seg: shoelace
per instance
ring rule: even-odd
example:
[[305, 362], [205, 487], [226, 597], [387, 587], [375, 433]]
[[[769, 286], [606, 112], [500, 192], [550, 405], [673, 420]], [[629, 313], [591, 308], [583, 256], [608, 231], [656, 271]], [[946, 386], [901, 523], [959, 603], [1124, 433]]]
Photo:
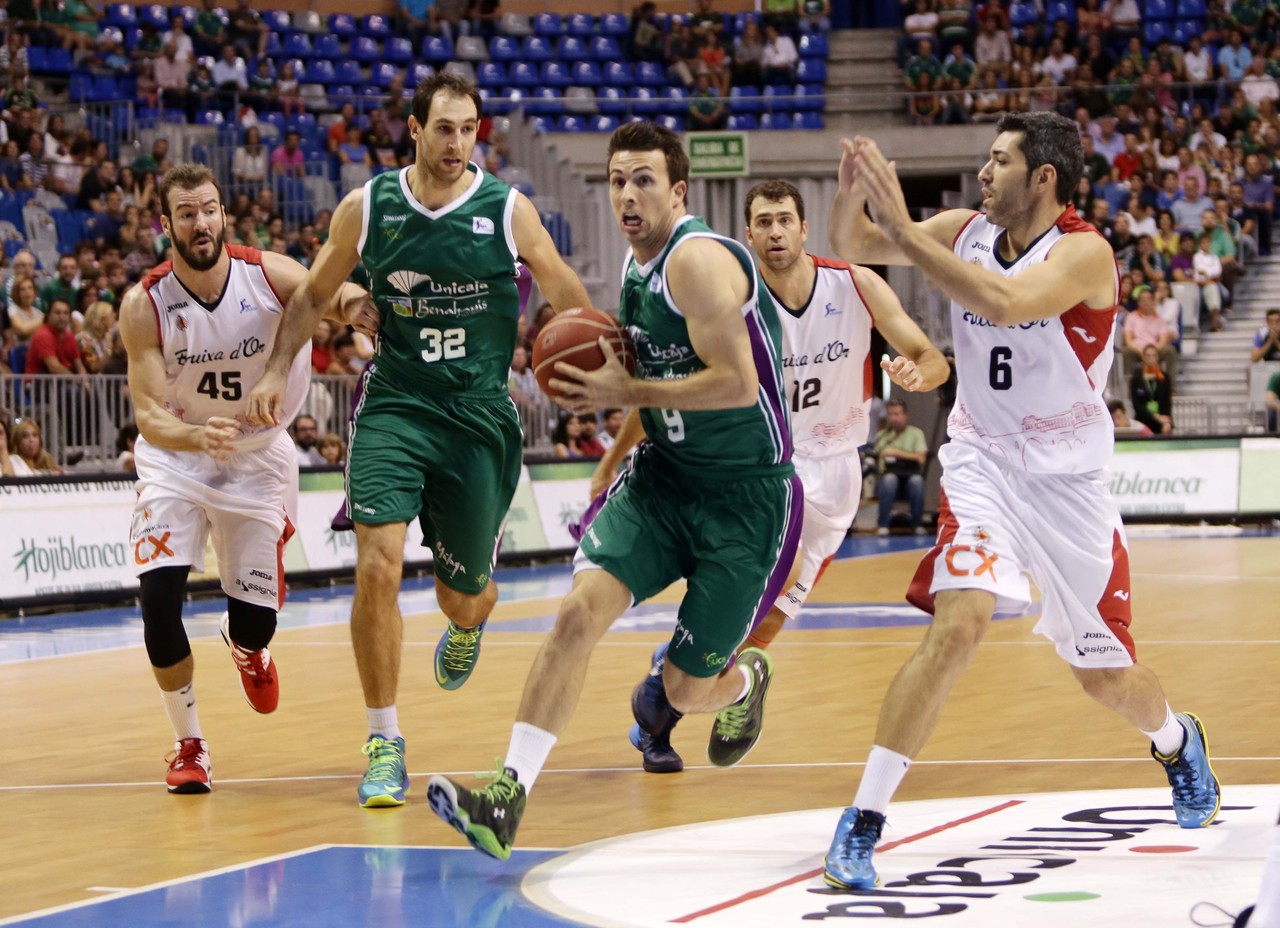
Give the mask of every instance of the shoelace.
[[458, 671], [466, 670], [474, 655], [475, 650], [482, 632], [481, 628], [469, 629], [455, 629], [451, 626], [448, 633], [443, 658], [443, 663], [447, 669]]
[[1193, 798], [1198, 791], [1197, 782], [1199, 778], [1198, 771], [1180, 754], [1178, 758], [1168, 765], [1174, 790], [1184, 795], [1180, 798]]
[[477, 777], [491, 781], [481, 790], [492, 802], [506, 804], [515, 800], [519, 788], [518, 783], [507, 774], [501, 758], [495, 758], [495, 771], [477, 773]]
[[740, 737], [747, 722], [749, 713], [746, 703], [750, 695], [740, 703], [731, 705], [721, 710], [716, 721], [716, 731], [719, 736], [725, 739], [735, 739]]
[[365, 778], [372, 780], [400, 780], [398, 767], [403, 761], [403, 756], [396, 742], [378, 738], [369, 740], [361, 749], [362, 753], [372, 758]]
[[179, 742], [180, 747], [176, 750], [170, 752], [165, 759], [171, 768], [182, 769], [191, 766], [199, 766], [199, 759], [204, 750], [199, 740], [190, 739]]
[[[1215, 903], [1204, 901], [1196, 903], [1189, 912], [1189, 918], [1193, 924], [1202, 928], [1231, 928], [1239, 914], [1233, 914]], [[1205, 916], [1198, 915], [1198, 910], [1202, 907], [1216, 911], [1211, 917], [1225, 917], [1227, 921], [1205, 921], [1199, 920]]]
[[871, 829], [860, 830], [859, 825], [861, 821], [861, 815], [846, 834], [841, 843], [841, 850], [847, 856], [853, 856], [861, 858], [869, 857], [879, 839], [879, 835], [875, 834]]
[[265, 648], [255, 652], [249, 652], [233, 644], [231, 651], [233, 659], [241, 673], [251, 677], [255, 686], [269, 686], [274, 682], [269, 670], [269, 660], [264, 660], [260, 657], [266, 650]]

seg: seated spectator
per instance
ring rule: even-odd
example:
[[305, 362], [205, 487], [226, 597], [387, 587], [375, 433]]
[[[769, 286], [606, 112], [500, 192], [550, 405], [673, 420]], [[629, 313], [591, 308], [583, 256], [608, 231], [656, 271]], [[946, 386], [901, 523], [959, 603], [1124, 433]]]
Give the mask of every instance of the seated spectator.
[[430, 9], [434, 0], [397, 0], [397, 9], [394, 21], [394, 28], [397, 35], [409, 38], [415, 48], [421, 46], [427, 34], [430, 21]]
[[294, 177], [301, 178], [305, 171], [305, 155], [300, 146], [301, 136], [297, 129], [290, 129], [286, 132], [284, 143], [273, 151], [269, 159], [269, 166], [273, 177]]
[[781, 33], [789, 34], [795, 32], [798, 21], [796, 0], [761, 0], [759, 7], [763, 14], [765, 27], [772, 25]]
[[529, 353], [524, 344], [517, 344], [514, 349], [509, 371], [508, 388], [512, 398], [518, 400], [536, 398], [540, 389], [530, 364]]
[[703, 67], [700, 55], [700, 47], [690, 28], [687, 24], [677, 22], [673, 26], [667, 40], [665, 57], [668, 73], [688, 89], [693, 89], [696, 75]]
[[109, 357], [109, 348], [108, 337], [111, 330], [116, 324], [116, 313], [112, 304], [105, 301], [99, 301], [90, 306], [85, 315], [83, 327], [76, 337], [77, 342], [84, 365], [88, 373], [93, 374], [101, 373]]
[[337, 433], [328, 432], [319, 437], [316, 444], [316, 449], [327, 464], [331, 466], [344, 466], [346, 458], [346, 445]]
[[1202, 321], [1207, 312], [1210, 330], [1215, 332], [1223, 330], [1220, 320], [1222, 301], [1220, 287], [1222, 276], [1222, 262], [1212, 251], [1212, 233], [1203, 232], [1198, 239], [1198, 249], [1193, 256], [1193, 272], [1192, 279], [1201, 290]]
[[175, 43], [169, 42], [163, 46], [161, 54], [154, 60], [153, 71], [159, 95], [159, 103], [166, 108], [186, 108], [188, 92], [191, 81], [192, 72], [190, 59], [180, 58]]
[[746, 21], [742, 34], [735, 40], [732, 57], [732, 83], [736, 86], [759, 86], [762, 81], [762, 61], [764, 46], [759, 27], [753, 17]]
[[0, 187], [6, 192], [29, 189], [30, 179], [21, 160], [21, 152], [17, 141], [9, 138], [4, 144], [3, 153], [0, 157]]
[[312, 374], [326, 374], [334, 359], [330, 347], [333, 336], [333, 324], [327, 319], [322, 318], [317, 324], [312, 340], [311, 358]]
[[1219, 49], [1217, 61], [1219, 75], [1222, 80], [1233, 83], [1240, 82], [1244, 77], [1253, 57], [1249, 47], [1243, 43], [1243, 37], [1239, 29], [1231, 29], [1228, 35], [1228, 42]]
[[121, 426], [118, 430], [115, 445], [117, 456], [115, 463], [115, 470], [128, 473], [136, 472], [135, 450], [136, 442], [140, 433], [137, 425], [130, 421]]
[[626, 415], [625, 411], [620, 408], [606, 408], [601, 414], [604, 426], [603, 431], [598, 434], [598, 439], [606, 451], [613, 446], [620, 431]]
[[923, 523], [924, 489], [923, 469], [929, 451], [924, 434], [918, 427], [909, 424], [906, 404], [899, 400], [889, 400], [885, 405], [885, 420], [874, 441], [880, 477], [877, 488], [879, 507], [877, 534], [883, 536], [889, 535], [893, 502], [905, 494], [910, 506], [911, 526], [916, 534], [925, 534]]
[[361, 137], [362, 144], [368, 149], [372, 164], [377, 172], [398, 168], [395, 141], [390, 132], [384, 110], [378, 107], [370, 111], [370, 124]]
[[1203, 227], [1203, 218], [1206, 211], [1212, 212], [1213, 206], [1212, 201], [1202, 194], [1200, 181], [1193, 175], [1188, 174], [1183, 181], [1183, 197], [1175, 201], [1170, 208], [1177, 228], [1182, 232], [1199, 233]]
[[37, 290], [35, 281], [30, 277], [19, 278], [13, 285], [11, 298], [7, 308], [9, 323], [12, 330], [15, 344], [20, 345], [30, 344], [33, 338], [45, 324], [45, 317], [37, 303]]
[[795, 70], [799, 57], [795, 44], [789, 35], [781, 34], [775, 26], [766, 25], [764, 32], [765, 42], [762, 58], [762, 67], [766, 83], [793, 83], [795, 78]]
[[262, 143], [260, 130], [256, 126], [246, 129], [243, 145], [236, 148], [233, 154], [231, 168], [232, 179], [234, 184], [249, 191], [251, 195], [255, 195], [257, 191], [266, 181], [268, 157], [266, 150]]
[[914, 11], [903, 19], [903, 30], [909, 38], [914, 40], [925, 39], [936, 40], [939, 26], [939, 15], [930, 6], [928, 0], [915, 0]]
[[1000, 28], [1000, 20], [995, 17], [988, 17], [982, 20], [979, 33], [975, 40], [974, 57], [979, 69], [984, 72], [993, 71], [1001, 75], [1006, 73], [1012, 60], [1012, 48], [1008, 30]]
[[1107, 0], [1104, 9], [1104, 14], [1110, 25], [1107, 34], [1108, 40], [1113, 44], [1125, 42], [1131, 37], [1137, 35], [1141, 27], [1141, 14], [1136, 0]]
[[1158, 232], [1153, 239], [1156, 249], [1163, 257], [1167, 267], [1172, 271], [1172, 261], [1179, 249], [1180, 234], [1176, 230], [1173, 215], [1168, 209], [1162, 209], [1157, 212], [1156, 220]]
[[[972, 115], [974, 120], [983, 122], [996, 121], [1007, 112], [1008, 108], [1006, 94], [999, 86], [998, 78], [995, 71], [989, 70], [983, 73], [978, 92], [976, 93]], [[1085, 179], [1086, 185], [1089, 180]]]
[[300, 94], [300, 86], [294, 62], [286, 61], [281, 65], [278, 78], [276, 82], [276, 100], [285, 116], [288, 117], [303, 114], [306, 109], [305, 104]]
[[[0, 408], [0, 477], [15, 477], [13, 461], [10, 455], [9, 448], [11, 441], [11, 432], [10, 415], [8, 411]], [[2, 369], [7, 372], [7, 366]]]
[[915, 91], [925, 89], [921, 85], [920, 76], [926, 74], [930, 79], [928, 89], [932, 89], [943, 74], [943, 65], [933, 53], [933, 46], [931, 41], [923, 38], [918, 44], [917, 53], [908, 59], [904, 69], [907, 91]]
[[724, 28], [724, 17], [713, 9], [713, 0], [695, 0], [695, 9], [688, 21], [692, 31], [699, 43], [703, 43], [708, 35], [722, 36]]
[[301, 414], [295, 419], [290, 431], [294, 440], [299, 466], [304, 467], [325, 466], [327, 463], [316, 447], [319, 435], [316, 419], [309, 415]]
[[339, 112], [339, 119], [332, 123], [326, 131], [326, 145], [329, 153], [336, 157], [338, 147], [344, 143], [346, 139], [348, 126], [356, 124], [356, 113], [354, 103], [344, 101]]
[[13, 477], [29, 477], [49, 473], [63, 473], [62, 468], [57, 465], [52, 456], [43, 446], [40, 426], [32, 419], [20, 419], [14, 424], [10, 432], [9, 454]]
[[581, 433], [579, 439], [579, 446], [584, 456], [589, 457], [602, 457], [607, 450], [604, 444], [597, 435], [598, 424], [594, 414], [579, 415], [581, 426]]
[[1083, 172], [1086, 179], [1095, 185], [1101, 185], [1107, 183], [1111, 176], [1112, 166], [1107, 157], [1096, 150], [1096, 144], [1093, 134], [1083, 134], [1081, 138], [1084, 159]]
[[245, 92], [249, 89], [247, 66], [243, 58], [239, 57], [233, 44], [227, 44], [222, 47], [220, 59], [215, 62], [212, 68], [212, 79], [216, 88], [226, 93]]
[[1256, 363], [1262, 361], [1280, 361], [1280, 309], [1269, 309], [1266, 314], [1266, 323], [1254, 336], [1251, 352], [1251, 363]]
[[1250, 104], [1256, 109], [1266, 100], [1274, 101], [1280, 97], [1280, 86], [1273, 75], [1267, 73], [1267, 60], [1260, 55], [1252, 60], [1240, 83], [1240, 89]]
[[1147, 344], [1141, 354], [1141, 363], [1133, 372], [1130, 379], [1131, 402], [1134, 409], [1134, 418], [1157, 434], [1170, 434], [1173, 430], [1171, 377], [1167, 377], [1161, 367], [1158, 352], [1154, 345]]
[[237, 0], [237, 7], [229, 13], [228, 34], [240, 54], [247, 57], [261, 58], [265, 56], [270, 30], [267, 24], [263, 22], [259, 13], [252, 8], [251, 0]]
[[586, 456], [581, 444], [583, 417], [571, 414], [560, 419], [553, 433], [554, 455], [558, 458], [578, 458]]
[[952, 81], [958, 82], [958, 88], [966, 91], [976, 89], [978, 69], [976, 62], [966, 54], [963, 44], [955, 43], [951, 46], [951, 53], [942, 61], [943, 74]]
[[703, 71], [709, 75], [711, 87], [723, 98], [728, 96], [730, 84], [730, 68], [731, 62], [718, 32], [711, 31], [706, 34], [699, 53], [703, 66]]
[[928, 72], [921, 72], [916, 78], [909, 100], [911, 123], [917, 126], [933, 125], [940, 122], [942, 115], [942, 102], [940, 96], [933, 91], [933, 79]]
[[1162, 277], [1155, 280], [1154, 286], [1156, 313], [1168, 325], [1169, 329], [1174, 335], [1174, 346], [1178, 349], [1181, 337], [1181, 304], [1172, 294], [1170, 282]]
[[1124, 150], [1114, 158], [1112, 163], [1114, 180], [1121, 182], [1128, 182], [1132, 176], [1141, 169], [1142, 155], [1139, 145], [1138, 136], [1134, 133], [1126, 133], [1124, 137]]
[[429, 10], [430, 18], [429, 30], [434, 34], [443, 35], [451, 40], [469, 33], [470, 24], [466, 16], [468, 0], [436, 0]]
[[[829, 32], [831, 27], [829, 0], [797, 0], [797, 12], [799, 16], [799, 26], [802, 33]], [[967, 40], [967, 24], [969, 16], [969, 0], [941, 0], [940, 12], [947, 5], [954, 9], [961, 9], [966, 27], [966, 35], [961, 40]]]
[[1119, 400], [1113, 400], [1107, 403], [1112, 419], [1116, 437], [1150, 437], [1154, 434], [1150, 428], [1143, 424], [1132, 422], [1128, 416], [1123, 402]]
[[[356, 357], [356, 347], [354, 338], [350, 333], [344, 332], [333, 339], [331, 347], [332, 360], [325, 373], [331, 376], [341, 376], [354, 378], [362, 372], [364, 366], [359, 363]], [[283, 240], [275, 237], [273, 241]]]
[[690, 93], [686, 121], [687, 131], [703, 131], [723, 129], [727, 125], [728, 113], [725, 99], [712, 84], [712, 75], [704, 70], [697, 75], [694, 90]]
[[1257, 153], [1246, 156], [1244, 175], [1239, 183], [1240, 189], [1239, 196], [1231, 190], [1232, 210], [1243, 207], [1246, 215], [1255, 222], [1259, 254], [1268, 256], [1271, 252], [1272, 219], [1275, 209], [1275, 189], [1273, 177], [1264, 171], [1264, 157]]
[[1141, 361], [1144, 349], [1151, 347], [1156, 350], [1158, 360], [1164, 363], [1171, 382], [1176, 381], [1178, 356], [1173, 344], [1178, 335], [1177, 328], [1171, 328], [1168, 322], [1157, 314], [1155, 292], [1149, 287], [1142, 287], [1137, 295], [1137, 311], [1126, 314], [1123, 326], [1123, 337], [1124, 353], [1127, 359], [1135, 363]]
[[657, 7], [653, 0], [646, 0], [633, 9], [628, 38], [628, 53], [632, 60], [641, 61], [660, 62], [664, 61], [665, 34], [656, 20]]
[[215, 6], [215, 0], [202, 0], [203, 8], [197, 13], [191, 35], [194, 49], [197, 55], [212, 57], [218, 55], [227, 38], [226, 28], [221, 16]]
[[1070, 82], [1078, 65], [1076, 58], [1067, 52], [1062, 41], [1055, 37], [1050, 44], [1048, 53], [1044, 59], [1037, 64], [1038, 73], [1049, 76], [1055, 85], [1064, 85]]

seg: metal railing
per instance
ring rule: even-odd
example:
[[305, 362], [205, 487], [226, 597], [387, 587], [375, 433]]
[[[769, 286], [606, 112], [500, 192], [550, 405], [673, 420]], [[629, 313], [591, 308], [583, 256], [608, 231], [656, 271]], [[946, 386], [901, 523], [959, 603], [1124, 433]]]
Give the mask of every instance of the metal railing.
[[[121, 428], [134, 422], [134, 411], [125, 376], [100, 374], [83, 377], [71, 375], [0, 375], [0, 409], [7, 410], [10, 421], [30, 419], [40, 426], [43, 446], [60, 466], [80, 472], [115, 471], [117, 456], [117, 437]], [[357, 378], [341, 376], [314, 376], [301, 412], [316, 419], [319, 433], [336, 432], [346, 443], [349, 431], [348, 422]], [[541, 395], [515, 398], [524, 432], [526, 453], [537, 456], [549, 454], [553, 446], [551, 439], [558, 411], [550, 400]]]

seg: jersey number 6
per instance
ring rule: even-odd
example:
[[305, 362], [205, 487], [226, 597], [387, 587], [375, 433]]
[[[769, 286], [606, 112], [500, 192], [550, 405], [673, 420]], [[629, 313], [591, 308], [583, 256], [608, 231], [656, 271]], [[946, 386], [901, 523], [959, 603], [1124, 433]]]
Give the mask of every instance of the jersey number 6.
[[990, 387], [994, 390], [1002, 391], [1010, 389], [1012, 385], [1012, 367], [1008, 362], [1012, 359], [1013, 353], [1011, 349], [1005, 346], [996, 346], [991, 349], [989, 373], [989, 379]]

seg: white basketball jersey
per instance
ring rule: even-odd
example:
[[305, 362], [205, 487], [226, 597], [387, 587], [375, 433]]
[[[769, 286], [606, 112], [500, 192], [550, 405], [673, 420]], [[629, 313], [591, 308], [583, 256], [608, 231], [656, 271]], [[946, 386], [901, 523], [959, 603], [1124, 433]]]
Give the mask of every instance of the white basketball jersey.
[[848, 263], [811, 255], [816, 267], [816, 281], [808, 304], [795, 310], [785, 306], [776, 296], [783, 335], [783, 375], [790, 404], [794, 454], [817, 458], [852, 453], [867, 441], [872, 383], [871, 330], [874, 320], [857, 287]]
[[[1012, 326], [996, 326], [953, 300], [951, 307], [958, 391], [947, 426], [952, 440], [971, 444], [1014, 467], [1034, 473], [1085, 473], [1108, 465], [1114, 446], [1113, 424], [1103, 397], [1112, 361], [1116, 307], [1098, 311], [1079, 303], [1059, 316]], [[968, 221], [954, 240], [954, 252], [965, 260], [1010, 278], [1047, 258], [1055, 244], [1068, 234], [1098, 234], [1068, 206], [1050, 229], [1035, 241], [1017, 260], [1007, 266], [999, 256], [998, 241], [1004, 230], [979, 212]]]
[[239, 420], [243, 437], [239, 443], [243, 451], [264, 446], [297, 415], [306, 397], [310, 375], [310, 342], [306, 343], [295, 358], [287, 378], [281, 427], [254, 426], [245, 421], [248, 391], [261, 379], [274, 344], [283, 306], [266, 275], [259, 250], [227, 244], [231, 270], [220, 300], [211, 306], [200, 301], [174, 275], [171, 261], [161, 264], [144, 277], [141, 284], [151, 300], [156, 317], [168, 388], [163, 398], [164, 408], [185, 423], [202, 424], [215, 415]]

